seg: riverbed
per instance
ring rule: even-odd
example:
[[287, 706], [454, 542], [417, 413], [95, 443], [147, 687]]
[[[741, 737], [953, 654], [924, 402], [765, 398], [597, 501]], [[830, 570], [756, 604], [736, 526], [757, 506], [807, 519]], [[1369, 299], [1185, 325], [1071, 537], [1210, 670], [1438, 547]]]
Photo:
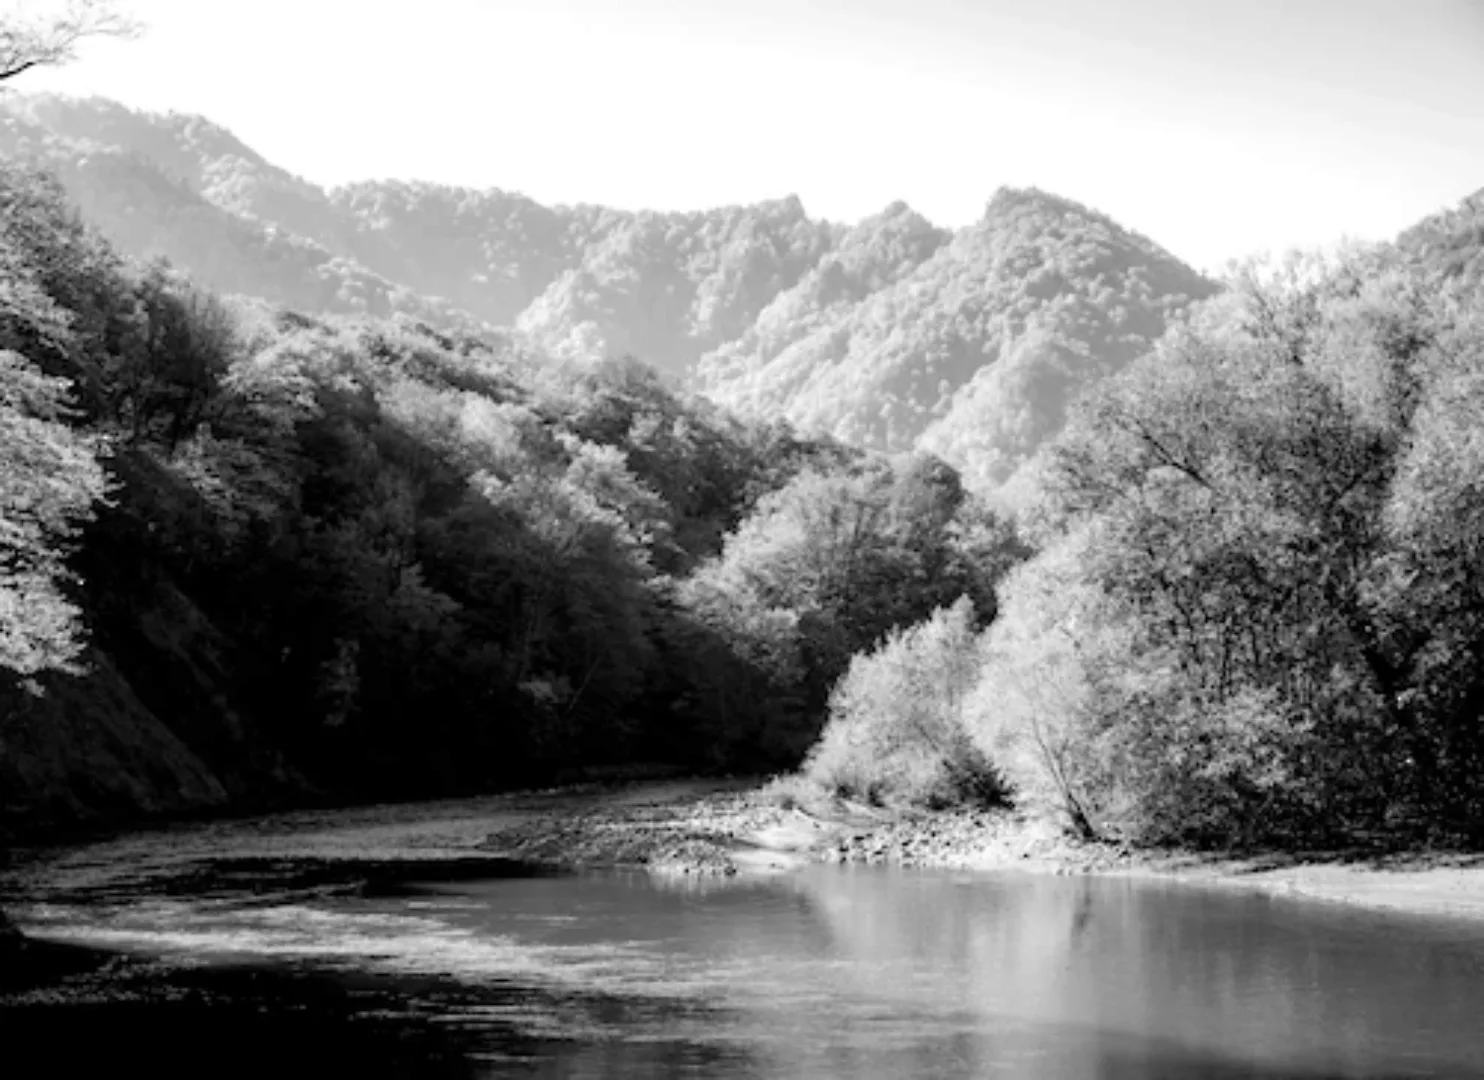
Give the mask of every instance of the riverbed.
[[[697, 792], [671, 787], [312, 813], [141, 832], [87, 844], [20, 852], [0, 881], [0, 897], [32, 939], [36, 974], [0, 996], [8, 1076], [75, 1075], [102, 1069], [158, 1075], [941, 1077], [1484, 1077], [1484, 922], [1459, 908], [1404, 911], [1317, 902], [1279, 890], [1234, 888], [1219, 875], [1045, 874], [1046, 847], [1012, 851], [1006, 834], [985, 843], [1002, 858], [989, 869], [903, 867], [890, 846], [932, 852], [898, 825], [820, 819], [751, 800], [741, 785], [711, 789], [695, 812], [674, 812]], [[557, 859], [550, 822], [584, 822], [585, 860]], [[597, 857], [604, 851], [654, 858], [648, 867]]]

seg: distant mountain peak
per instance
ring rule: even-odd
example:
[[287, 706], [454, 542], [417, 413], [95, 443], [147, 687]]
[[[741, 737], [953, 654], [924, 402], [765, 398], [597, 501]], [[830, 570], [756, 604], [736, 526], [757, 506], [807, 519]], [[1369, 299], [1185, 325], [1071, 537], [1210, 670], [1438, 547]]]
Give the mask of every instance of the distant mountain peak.
[[1014, 213], [1030, 210], [1058, 215], [1073, 214], [1108, 223], [1113, 223], [1110, 217], [1068, 197], [1056, 194], [1034, 186], [1016, 187], [1002, 185], [994, 192], [986, 206], [983, 220], [988, 221]]
[[0, 106], [62, 135], [106, 142], [112, 137], [126, 137], [129, 129], [152, 128], [167, 132], [215, 157], [233, 156], [258, 165], [268, 165], [267, 161], [228, 129], [200, 114], [172, 110], [164, 112], [129, 108], [113, 100], [94, 95], [82, 96], [50, 92], [7, 94], [0, 102]]
[[775, 209], [782, 213], [790, 216], [803, 217], [808, 216], [803, 202], [799, 195], [791, 193], [781, 198], [770, 200], [766, 200], [759, 205], [771, 209]]
[[[220, 291], [248, 294], [311, 314], [404, 315], [445, 328], [505, 326], [535, 353], [576, 362], [628, 353], [703, 387], [724, 404], [829, 432], [843, 441], [895, 450], [927, 446], [967, 472], [997, 485], [1059, 427], [1067, 402], [1147, 349], [1170, 316], [1216, 287], [1164, 250], [1081, 203], [1034, 187], [1000, 187], [979, 222], [957, 231], [939, 227], [900, 198], [852, 226], [810, 218], [799, 194], [693, 211], [545, 205], [523, 194], [414, 179], [363, 180], [327, 191], [291, 177], [204, 117], [140, 113], [97, 99], [45, 97], [0, 107], [26, 119], [0, 128], [0, 154], [22, 148], [51, 162], [84, 210], [131, 255], [162, 254]], [[83, 144], [107, 150], [88, 161]]]

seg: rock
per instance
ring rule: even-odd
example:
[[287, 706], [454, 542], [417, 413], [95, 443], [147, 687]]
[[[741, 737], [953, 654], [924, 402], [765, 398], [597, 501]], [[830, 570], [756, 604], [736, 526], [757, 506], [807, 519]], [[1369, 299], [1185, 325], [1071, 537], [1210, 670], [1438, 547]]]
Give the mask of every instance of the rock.
[[691, 840], [651, 858], [648, 863], [649, 869], [654, 873], [729, 877], [737, 874], [737, 866], [726, 851], [717, 843], [699, 840]]

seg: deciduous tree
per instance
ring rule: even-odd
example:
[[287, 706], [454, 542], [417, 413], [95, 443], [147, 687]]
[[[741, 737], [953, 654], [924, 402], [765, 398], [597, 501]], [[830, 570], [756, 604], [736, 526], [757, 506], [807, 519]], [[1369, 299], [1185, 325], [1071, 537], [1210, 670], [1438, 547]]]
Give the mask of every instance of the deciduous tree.
[[78, 46], [84, 40], [101, 37], [132, 38], [142, 32], [142, 24], [122, 10], [115, 0], [67, 0], [64, 5], [43, 4], [40, 11], [33, 10], [33, 5], [12, 0], [0, 12], [0, 84], [35, 68], [65, 64], [75, 59]]

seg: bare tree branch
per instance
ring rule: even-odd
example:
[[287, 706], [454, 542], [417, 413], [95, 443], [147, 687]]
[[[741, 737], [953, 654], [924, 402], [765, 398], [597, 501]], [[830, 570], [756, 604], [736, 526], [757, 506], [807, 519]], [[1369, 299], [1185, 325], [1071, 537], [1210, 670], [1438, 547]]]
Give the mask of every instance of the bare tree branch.
[[118, 9], [115, 0], [68, 0], [61, 10], [48, 15], [38, 15], [29, 10], [30, 5], [9, 4], [0, 9], [0, 84], [36, 67], [63, 65], [75, 59], [78, 44], [88, 38], [107, 37], [133, 39], [143, 31], [143, 25]]

